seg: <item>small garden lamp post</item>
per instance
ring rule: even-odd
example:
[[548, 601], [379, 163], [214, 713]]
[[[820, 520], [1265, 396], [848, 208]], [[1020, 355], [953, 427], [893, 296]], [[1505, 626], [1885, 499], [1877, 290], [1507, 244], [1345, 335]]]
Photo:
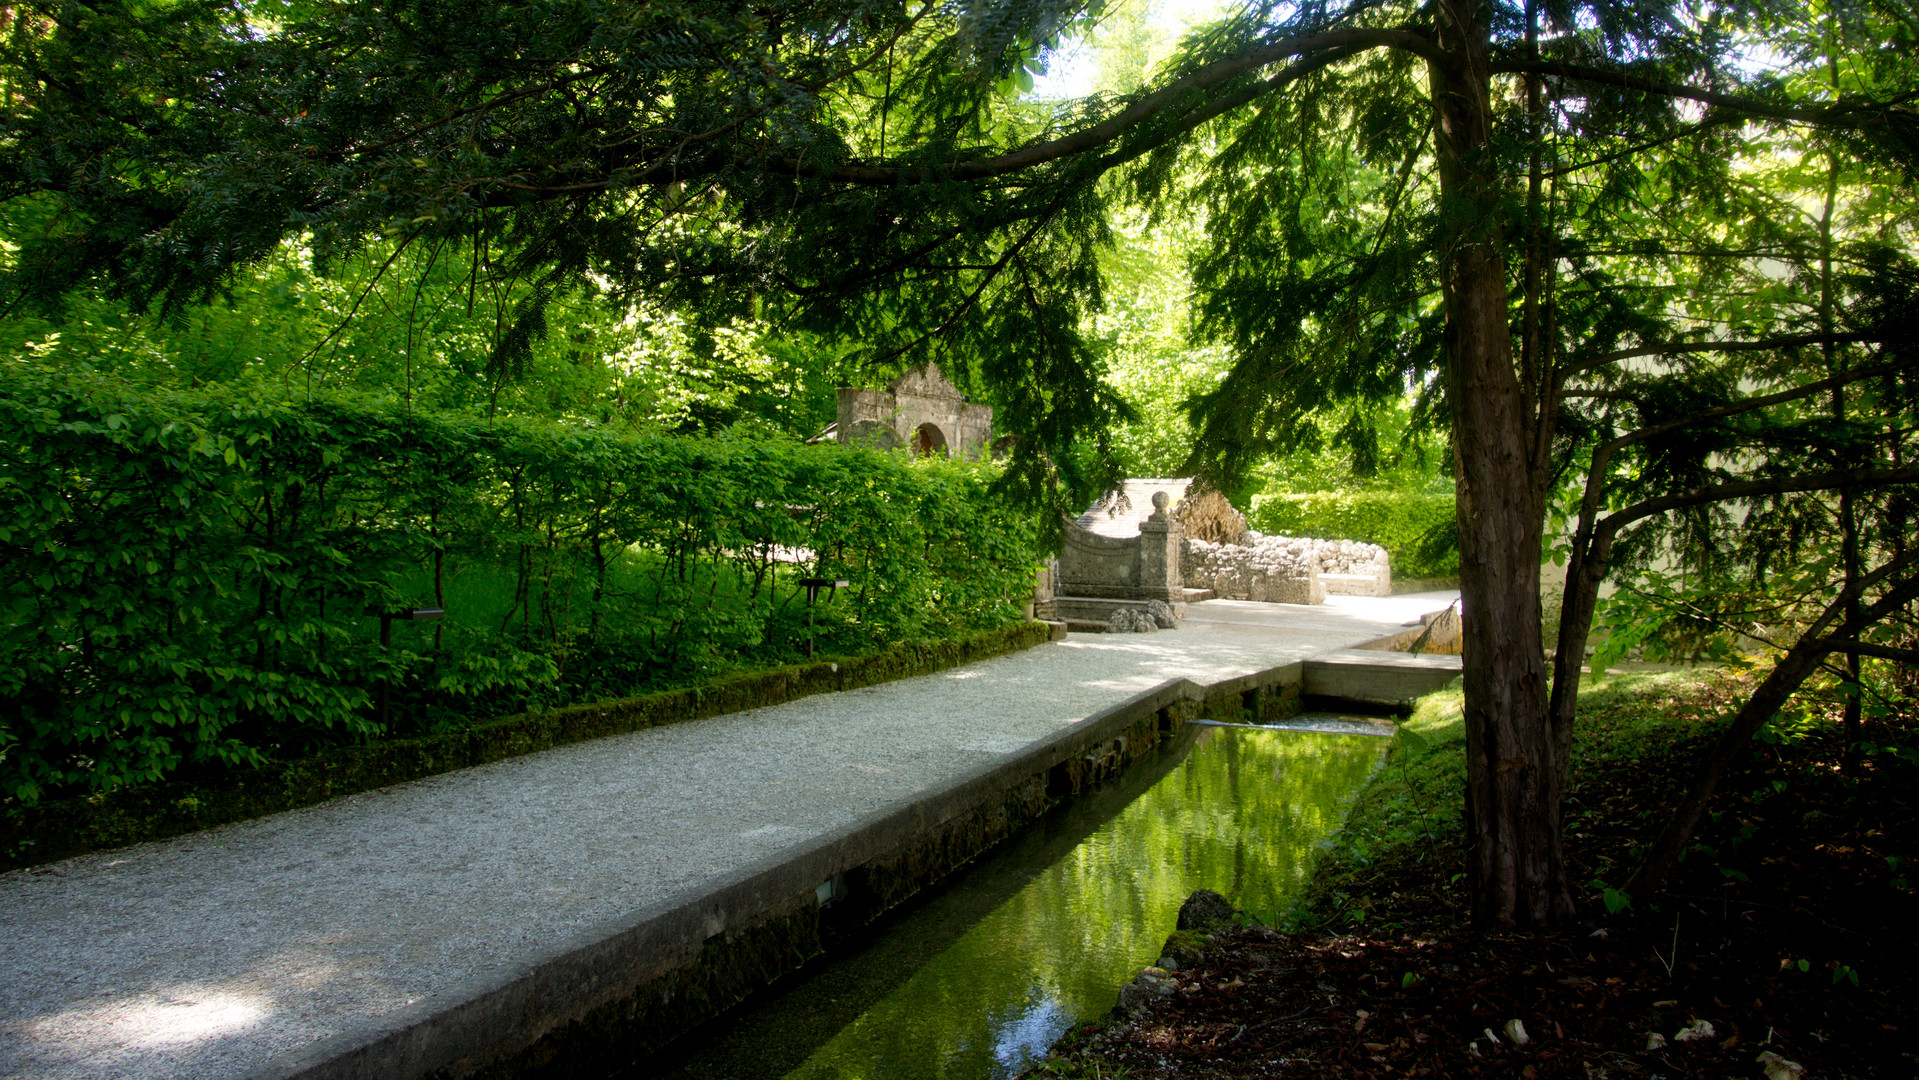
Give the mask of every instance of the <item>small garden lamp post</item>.
[[817, 597], [821, 590], [826, 590], [830, 597], [837, 589], [849, 587], [850, 583], [847, 579], [803, 578], [797, 583], [806, 590], [808, 617], [808, 642], [807, 657], [812, 660], [814, 653], [814, 607]]
[[[379, 609], [369, 612], [377, 615], [380, 621], [379, 642], [383, 650], [391, 647], [393, 622], [397, 620], [406, 621], [420, 621], [439, 620], [444, 618], [444, 608], [411, 608], [393, 610]], [[381, 723], [390, 726], [390, 702], [391, 678], [382, 680], [379, 696], [379, 707]]]

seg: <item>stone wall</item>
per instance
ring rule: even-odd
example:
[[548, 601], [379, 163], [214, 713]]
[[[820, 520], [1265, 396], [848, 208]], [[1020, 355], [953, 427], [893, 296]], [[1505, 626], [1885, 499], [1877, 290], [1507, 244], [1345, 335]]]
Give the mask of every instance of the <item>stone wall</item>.
[[1290, 541], [1285, 538], [1270, 538], [1246, 545], [1226, 545], [1188, 538], [1182, 543], [1181, 574], [1188, 587], [1212, 590], [1218, 598], [1294, 604], [1323, 604], [1325, 593], [1311, 547], [1314, 541]]
[[1327, 594], [1383, 596], [1391, 594], [1389, 555], [1382, 547], [1358, 542], [1270, 536], [1248, 531], [1246, 544], [1215, 544], [1189, 537], [1182, 543], [1181, 573], [1187, 587], [1210, 589], [1220, 598], [1303, 604], [1322, 604]]
[[1383, 547], [1358, 541], [1340, 540], [1334, 541], [1315, 541], [1319, 573], [1328, 593], [1338, 595], [1391, 596], [1392, 589], [1389, 553]]

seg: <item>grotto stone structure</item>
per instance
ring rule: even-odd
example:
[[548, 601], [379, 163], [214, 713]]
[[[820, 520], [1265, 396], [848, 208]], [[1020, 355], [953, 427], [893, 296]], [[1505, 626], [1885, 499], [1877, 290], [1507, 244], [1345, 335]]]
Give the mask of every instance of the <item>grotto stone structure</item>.
[[842, 443], [866, 441], [884, 448], [909, 445], [919, 454], [949, 456], [977, 461], [987, 455], [992, 430], [993, 410], [988, 406], [972, 402], [931, 363], [901, 375], [885, 392], [844, 386], [838, 389], [836, 422], [821, 438], [830, 437]]

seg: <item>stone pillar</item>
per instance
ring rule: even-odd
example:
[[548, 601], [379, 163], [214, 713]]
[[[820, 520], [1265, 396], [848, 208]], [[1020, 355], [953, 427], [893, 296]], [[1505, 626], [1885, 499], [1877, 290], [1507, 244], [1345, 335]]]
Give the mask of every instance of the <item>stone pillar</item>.
[[1056, 601], [1056, 589], [1057, 559], [1050, 559], [1036, 572], [1034, 596], [1034, 617], [1048, 621], [1058, 621], [1058, 605]]
[[1153, 494], [1154, 514], [1141, 522], [1137, 580], [1137, 598], [1142, 599], [1159, 599], [1175, 605], [1177, 610], [1184, 610], [1184, 591], [1180, 565], [1182, 526], [1167, 512], [1170, 498], [1164, 490]]

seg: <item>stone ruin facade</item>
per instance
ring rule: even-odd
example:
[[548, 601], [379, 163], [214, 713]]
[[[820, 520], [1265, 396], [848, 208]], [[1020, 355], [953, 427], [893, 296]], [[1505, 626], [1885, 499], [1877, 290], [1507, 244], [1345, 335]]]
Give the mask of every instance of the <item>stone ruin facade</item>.
[[1391, 595], [1390, 558], [1384, 547], [1359, 542], [1263, 535], [1249, 530], [1242, 544], [1216, 544], [1190, 537], [1182, 542], [1182, 577], [1189, 588], [1211, 590], [1218, 598], [1299, 604], [1321, 604], [1328, 594], [1378, 596]]
[[987, 456], [992, 431], [993, 409], [970, 401], [931, 363], [902, 375], [887, 391], [839, 387], [837, 421], [824, 435], [841, 443], [868, 442], [883, 449], [910, 445], [917, 454], [951, 456], [976, 461]]

